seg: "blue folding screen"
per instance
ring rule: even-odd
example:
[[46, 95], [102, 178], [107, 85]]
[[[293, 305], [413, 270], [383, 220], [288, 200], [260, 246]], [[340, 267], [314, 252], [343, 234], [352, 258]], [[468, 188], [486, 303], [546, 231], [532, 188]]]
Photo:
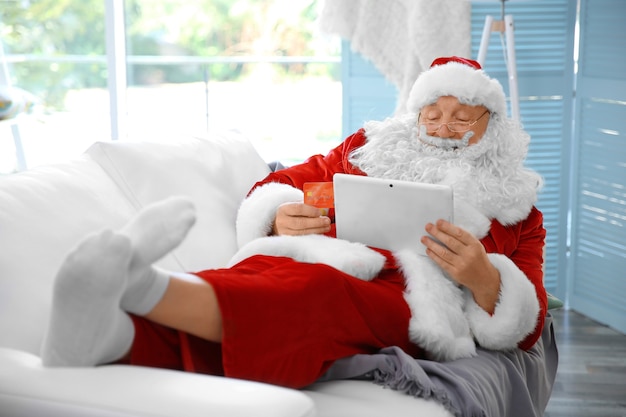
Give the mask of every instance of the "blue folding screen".
[[580, 19], [580, 55], [577, 78], [575, 142], [572, 151], [572, 205], [571, 254], [568, 265], [568, 296], [571, 307], [626, 334], [626, 224], [626, 24], [626, 3], [622, 0], [582, 0]]

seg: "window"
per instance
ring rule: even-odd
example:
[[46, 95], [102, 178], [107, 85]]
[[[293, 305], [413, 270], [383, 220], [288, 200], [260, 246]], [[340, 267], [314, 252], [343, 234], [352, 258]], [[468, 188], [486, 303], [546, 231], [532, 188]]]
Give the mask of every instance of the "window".
[[[29, 1], [2, 1], [2, 20], [0, 24], [0, 40], [3, 44], [11, 84], [24, 89], [35, 95], [42, 104], [40, 110], [34, 115], [20, 121], [19, 129], [29, 166], [56, 161], [82, 152], [88, 143], [109, 138], [108, 107], [108, 97], [106, 89], [106, 79], [104, 2], [91, 0], [87, 1], [76, 0], [60, 2], [52, 0], [33, 0]], [[13, 155], [10, 126], [2, 125], [0, 129], [0, 152], [4, 155]], [[2, 172], [7, 172], [14, 168], [15, 158], [3, 158]]]
[[[204, 135], [235, 128], [250, 138], [264, 158], [289, 163], [296, 162], [315, 152], [322, 152], [341, 139], [341, 114], [340, 43], [338, 38], [324, 36], [317, 30], [316, 21], [319, 5], [315, 0], [216, 0], [212, 1], [188, 0], [125, 0], [125, 26], [125, 34], [127, 55], [114, 58], [126, 61], [125, 124], [128, 140], [174, 140], [182, 135]], [[19, 126], [28, 165], [33, 166], [65, 159], [80, 154], [94, 141], [110, 139], [111, 133], [106, 46], [107, 30], [105, 2], [98, 0], [32, 0], [4, 2], [5, 13], [0, 28], [1, 39], [5, 48], [12, 83], [31, 92], [41, 99], [43, 112], [20, 122]], [[12, 142], [3, 139], [0, 148], [3, 155]], [[0, 126], [2, 138], [10, 133], [7, 126]]]

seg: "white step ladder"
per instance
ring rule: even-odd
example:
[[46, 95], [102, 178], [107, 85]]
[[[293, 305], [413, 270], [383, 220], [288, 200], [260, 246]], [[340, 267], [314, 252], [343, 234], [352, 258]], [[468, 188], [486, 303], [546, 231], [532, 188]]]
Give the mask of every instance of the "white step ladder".
[[511, 118], [520, 121], [519, 100], [519, 96], [517, 80], [516, 58], [515, 51], [514, 30], [513, 15], [505, 15], [505, 0], [500, 0], [502, 4], [501, 7], [501, 20], [494, 20], [493, 16], [487, 15], [485, 21], [477, 60], [483, 67], [492, 31], [493, 32], [498, 32], [502, 35], [504, 32], [505, 36], [504, 48], [506, 52], [505, 61], [507, 68], [511, 108]]

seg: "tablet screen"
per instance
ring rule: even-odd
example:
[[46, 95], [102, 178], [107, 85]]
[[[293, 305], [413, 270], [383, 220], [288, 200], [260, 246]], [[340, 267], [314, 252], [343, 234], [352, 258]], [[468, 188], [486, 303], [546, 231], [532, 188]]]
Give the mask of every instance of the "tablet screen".
[[453, 222], [453, 194], [451, 186], [418, 183], [407, 181], [382, 179], [363, 176], [343, 174], [335, 174], [333, 181], [337, 238], [363, 243], [369, 246], [395, 251], [406, 249], [412, 249], [424, 254], [426, 249], [419, 240], [426, 234], [424, 227], [429, 222], [433, 223], [440, 218]]

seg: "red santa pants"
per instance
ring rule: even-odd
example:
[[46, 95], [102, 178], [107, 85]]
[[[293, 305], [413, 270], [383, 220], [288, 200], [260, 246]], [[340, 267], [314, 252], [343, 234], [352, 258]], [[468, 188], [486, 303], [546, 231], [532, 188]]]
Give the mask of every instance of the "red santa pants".
[[183, 370], [265, 382], [295, 388], [303, 387], [314, 382], [338, 359], [362, 353], [373, 353], [386, 346], [398, 346], [415, 357], [421, 352], [408, 338], [410, 311], [403, 297], [404, 279], [396, 269], [386, 269], [374, 280], [367, 282], [355, 278], [326, 265], [298, 263], [289, 258], [262, 256], [252, 257], [229, 269], [207, 270], [196, 274], [214, 287], [223, 319], [223, 339], [221, 344], [212, 343], [184, 333], [158, 325], [140, 317], [133, 316], [136, 334], [130, 357], [130, 364]]

